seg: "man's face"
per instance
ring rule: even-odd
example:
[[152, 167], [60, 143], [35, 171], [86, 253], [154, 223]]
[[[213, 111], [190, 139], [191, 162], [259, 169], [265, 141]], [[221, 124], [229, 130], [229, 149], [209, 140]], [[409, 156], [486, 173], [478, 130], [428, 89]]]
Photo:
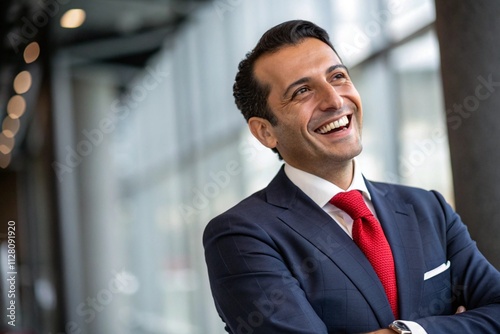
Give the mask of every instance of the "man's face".
[[295, 167], [316, 175], [321, 176], [336, 164], [338, 165], [348, 163], [361, 152], [362, 106], [360, 96], [351, 81], [347, 71], [336, 54], [328, 45], [317, 39], [307, 38], [298, 45], [287, 46], [274, 53], [265, 55], [258, 59], [254, 69], [256, 78], [262, 84], [269, 85], [270, 89], [268, 104], [278, 121], [275, 127], [268, 122], [257, 118], [249, 121], [250, 130], [267, 147], [276, 147], [285, 161]]

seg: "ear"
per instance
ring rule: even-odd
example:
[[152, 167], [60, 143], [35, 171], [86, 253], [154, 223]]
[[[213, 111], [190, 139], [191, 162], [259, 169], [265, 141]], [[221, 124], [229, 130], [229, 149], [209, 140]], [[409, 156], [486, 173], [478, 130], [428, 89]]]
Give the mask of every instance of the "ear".
[[258, 139], [263, 145], [269, 148], [275, 148], [277, 144], [277, 139], [274, 133], [274, 128], [269, 121], [263, 118], [257, 117], [253, 117], [248, 120], [248, 125], [250, 130], [254, 137]]

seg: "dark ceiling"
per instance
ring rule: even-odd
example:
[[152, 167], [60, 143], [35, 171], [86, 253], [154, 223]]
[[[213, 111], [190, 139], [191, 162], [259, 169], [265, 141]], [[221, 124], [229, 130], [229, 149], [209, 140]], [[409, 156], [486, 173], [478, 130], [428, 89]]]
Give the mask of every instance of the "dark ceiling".
[[[169, 41], [168, 37], [174, 34], [180, 26], [190, 18], [196, 9], [211, 0], [0, 0], [0, 35], [2, 39], [0, 43], [0, 133], [2, 122], [7, 114], [7, 103], [14, 93], [13, 82], [16, 75], [29, 66], [31, 73], [41, 73], [57, 51], [62, 50], [71, 54], [73, 60], [89, 63], [109, 63], [139, 68], [144, 66], [146, 61], [157, 51]], [[67, 10], [77, 8], [85, 10], [86, 19], [81, 27], [74, 29], [61, 28], [60, 19]], [[26, 46], [36, 40], [41, 46], [41, 59], [34, 64], [26, 64], [23, 57], [23, 52]], [[23, 142], [28, 125], [33, 116], [27, 110], [21, 121], [21, 128], [16, 136], [16, 143]], [[41, 82], [37, 82], [24, 96], [28, 105], [33, 105]], [[20, 144], [16, 144], [14, 153], [19, 151]]]
[[[51, 50], [62, 48], [73, 48], [83, 57], [87, 56], [106, 61], [115, 61], [128, 63], [132, 65], [141, 65], [150, 54], [159, 48], [167, 36], [176, 30], [200, 5], [209, 2], [209, 0], [0, 0], [0, 35], [2, 39], [0, 54], [2, 63], [14, 61], [19, 57], [19, 49], [33, 38], [32, 34], [33, 30], [38, 32], [37, 38], [42, 37], [49, 45]], [[86, 10], [86, 20], [81, 27], [74, 29], [61, 28], [59, 24], [60, 18], [68, 9], [78, 8]]]

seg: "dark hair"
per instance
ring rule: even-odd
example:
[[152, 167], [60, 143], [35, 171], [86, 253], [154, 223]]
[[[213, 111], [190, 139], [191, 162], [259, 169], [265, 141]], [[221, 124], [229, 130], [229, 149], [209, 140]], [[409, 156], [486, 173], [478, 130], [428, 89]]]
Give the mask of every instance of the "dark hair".
[[[311, 22], [302, 20], [292, 20], [277, 25], [264, 33], [253, 50], [247, 53], [245, 58], [239, 63], [238, 70], [233, 87], [233, 94], [236, 105], [243, 115], [247, 122], [252, 117], [259, 117], [268, 120], [273, 126], [277, 124], [277, 119], [268, 105], [267, 101], [270, 91], [270, 87], [262, 83], [258, 82], [254, 75], [254, 63], [263, 55], [273, 53], [286, 46], [299, 44], [306, 38], [316, 38], [327, 44], [338, 55], [330, 41], [328, 33], [325, 30]], [[276, 149], [272, 150], [279, 154]]]

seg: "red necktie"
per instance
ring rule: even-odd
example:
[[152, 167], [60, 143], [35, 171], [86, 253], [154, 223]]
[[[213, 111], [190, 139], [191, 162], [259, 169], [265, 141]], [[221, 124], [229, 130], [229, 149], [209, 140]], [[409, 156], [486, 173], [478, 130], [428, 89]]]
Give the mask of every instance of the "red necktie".
[[398, 319], [398, 302], [396, 278], [393, 256], [391, 249], [380, 224], [366, 205], [360, 191], [354, 190], [351, 191], [338, 193], [329, 202], [347, 213], [353, 220], [352, 236], [354, 241], [363, 252], [372, 265], [383, 286], [396, 319]]

